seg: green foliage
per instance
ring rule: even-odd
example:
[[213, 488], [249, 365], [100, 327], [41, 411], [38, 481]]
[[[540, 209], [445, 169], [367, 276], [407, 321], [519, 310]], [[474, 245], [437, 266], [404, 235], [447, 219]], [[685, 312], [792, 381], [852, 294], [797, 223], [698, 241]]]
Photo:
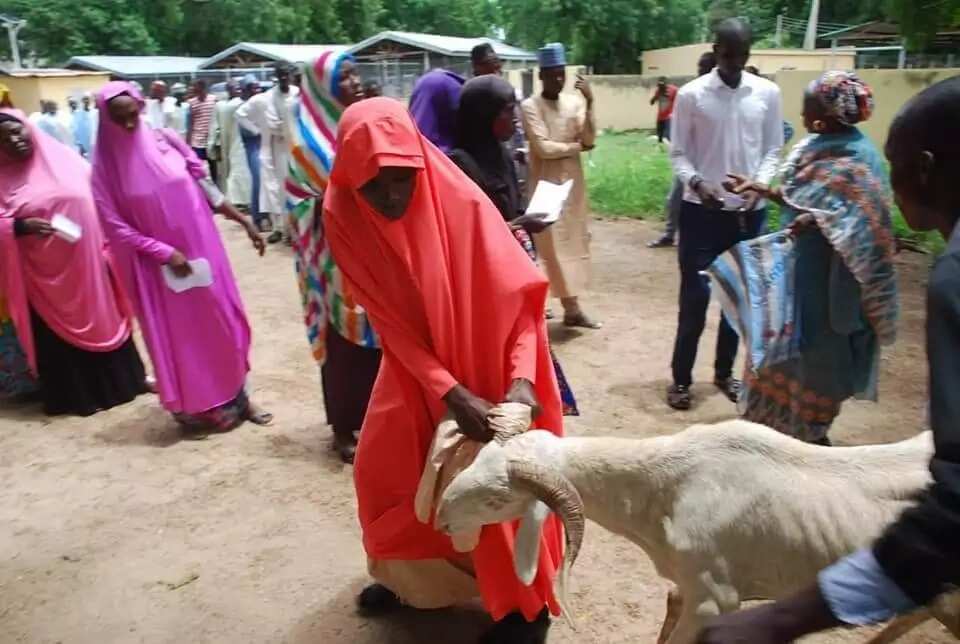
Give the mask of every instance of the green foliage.
[[[624, 133], [606, 133], [598, 137], [597, 146], [588, 159], [586, 174], [591, 208], [596, 214], [660, 220], [665, 216], [665, 202], [673, 181], [669, 158], [665, 148], [659, 145], [649, 132], [635, 131]], [[918, 233], [909, 228], [899, 210], [894, 208], [893, 226], [896, 237], [922, 250], [938, 254], [943, 248], [943, 240], [938, 233]], [[774, 206], [769, 209], [768, 226], [771, 231], [780, 228], [780, 210]]]
[[599, 213], [611, 215], [659, 219], [664, 216], [665, 202], [673, 180], [668, 154], [665, 147], [660, 145], [646, 132], [633, 131], [625, 133], [605, 133], [598, 138], [597, 147], [589, 156], [586, 171], [589, 197], [592, 210]]
[[[745, 16], [756, 28], [759, 45], [772, 45], [772, 29], [780, 12], [797, 19], [806, 18], [811, 0], [507, 0], [81, 0], [0, 0], [0, 11], [26, 19], [29, 25], [20, 33], [24, 53], [33, 52], [51, 64], [61, 63], [72, 56], [86, 54], [155, 54], [208, 56], [240, 41], [310, 43], [357, 42], [385, 28], [464, 36], [490, 35], [504, 31], [508, 41], [533, 49], [551, 41], [562, 41], [571, 48], [573, 61], [592, 66], [597, 73], [638, 73], [640, 55], [643, 50], [696, 42], [703, 38], [711, 25], [729, 16]], [[937, 29], [960, 23], [960, 0], [824, 0], [819, 18], [825, 22], [853, 24], [886, 17], [900, 21], [912, 45], [923, 46]], [[0, 54], [6, 50], [6, 39], [0, 39]], [[800, 44], [797, 35], [788, 44]]]
[[496, 21], [494, 4], [485, 0], [448, 0], [444, 3], [433, 0], [384, 0], [384, 10], [382, 26], [387, 29], [423, 32], [457, 36], [480, 36], [489, 34]]
[[908, 45], [915, 48], [921, 48], [930, 43], [937, 31], [950, 27], [960, 26], [960, 0], [934, 0], [923, 2], [916, 0], [890, 0], [888, 8], [890, 16], [895, 20], [900, 23], [902, 31], [907, 37]]
[[28, 24], [21, 32], [21, 36], [39, 56], [59, 62], [72, 55], [101, 53], [104, 46], [108, 46], [112, 54], [149, 54], [159, 52], [159, 43], [148, 27], [144, 10], [139, 5], [126, 0], [96, 0], [79, 3], [68, 0], [5, 0], [2, 11], [27, 20]]

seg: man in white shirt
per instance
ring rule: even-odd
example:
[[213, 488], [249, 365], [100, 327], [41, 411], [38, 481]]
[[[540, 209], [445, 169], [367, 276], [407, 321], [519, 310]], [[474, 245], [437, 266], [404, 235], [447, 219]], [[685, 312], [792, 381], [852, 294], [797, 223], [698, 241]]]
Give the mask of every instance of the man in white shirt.
[[177, 100], [168, 95], [168, 89], [166, 83], [161, 80], [156, 80], [151, 83], [149, 97], [145, 101], [145, 117], [148, 124], [154, 129], [173, 128], [174, 115], [177, 105]]
[[[723, 188], [730, 174], [746, 175], [761, 184], [768, 184], [775, 176], [783, 143], [781, 92], [774, 83], [743, 71], [749, 58], [752, 35], [748, 26], [738, 19], [727, 19], [717, 26], [714, 45], [717, 66], [712, 72], [685, 85], [678, 93], [674, 109], [671, 158], [676, 176], [685, 187], [679, 223], [680, 234], [679, 257], [681, 276], [679, 321], [672, 362], [673, 382], [667, 393], [667, 403], [677, 410], [688, 410], [692, 403], [690, 388], [699, 340], [704, 328], [710, 293], [706, 278], [699, 274], [721, 254], [739, 242], [756, 237], [765, 224], [766, 208], [755, 192], [736, 197]], [[717, 343], [714, 384], [732, 401], [737, 402], [741, 383], [731, 376], [739, 338], [727, 321], [721, 317]]]
[[[285, 189], [284, 184], [286, 176], [289, 150], [289, 130], [292, 118], [292, 108], [299, 95], [299, 88], [291, 83], [294, 68], [285, 62], [275, 66], [276, 83], [270, 91], [255, 95], [237, 109], [236, 116], [240, 126], [251, 134], [260, 136], [260, 180], [259, 211], [269, 213], [272, 224], [272, 232], [268, 239], [268, 243], [275, 243], [284, 238], [289, 239], [286, 221]], [[256, 207], [252, 203], [251, 212]]]

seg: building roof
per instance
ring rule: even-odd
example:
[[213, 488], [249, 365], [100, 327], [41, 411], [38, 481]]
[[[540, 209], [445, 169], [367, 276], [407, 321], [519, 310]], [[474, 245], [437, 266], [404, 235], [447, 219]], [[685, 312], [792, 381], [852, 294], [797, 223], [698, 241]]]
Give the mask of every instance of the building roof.
[[67, 67], [71, 69], [83, 69], [108, 72], [116, 76], [124, 78], [137, 77], [186, 75], [194, 73], [206, 59], [193, 57], [155, 56], [108, 56], [92, 55], [72, 57], [67, 63]]
[[[836, 40], [839, 44], [852, 45], [889, 44], [900, 45], [903, 39], [899, 25], [895, 23], [880, 21], [873, 21], [817, 35], [820, 40]], [[938, 31], [928, 44], [941, 45], [956, 44], [960, 39], [960, 27], [948, 27]]]
[[303, 63], [316, 57], [330, 48], [345, 49], [347, 45], [299, 44], [257, 43], [249, 42], [240, 42], [206, 60], [200, 65], [200, 69], [208, 69], [226, 66], [232, 63], [236, 63], [244, 65], [253, 62], [283, 61], [291, 63]]
[[106, 72], [98, 71], [88, 71], [54, 68], [38, 68], [34, 69], [0, 70], [0, 75], [18, 78], [57, 77], [103, 76]]
[[352, 53], [358, 53], [385, 41], [390, 41], [452, 57], [469, 57], [474, 46], [483, 43], [490, 43], [500, 58], [506, 60], [535, 60], [537, 54], [487, 37], [474, 38], [458, 37], [419, 33], [396, 31], [383, 31], [354, 45], [348, 50]]

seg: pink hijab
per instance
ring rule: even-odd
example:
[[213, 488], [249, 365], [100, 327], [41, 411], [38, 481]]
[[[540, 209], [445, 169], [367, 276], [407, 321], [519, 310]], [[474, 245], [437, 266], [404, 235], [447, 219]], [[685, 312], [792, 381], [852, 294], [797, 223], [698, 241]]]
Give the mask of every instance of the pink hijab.
[[[126, 300], [108, 265], [109, 261], [91, 190], [89, 165], [74, 151], [38, 129], [18, 110], [4, 108], [0, 113], [21, 122], [30, 131], [34, 153], [25, 161], [0, 165], [0, 290], [8, 298], [11, 317], [31, 368], [36, 373], [36, 353], [30, 319], [31, 307], [60, 338], [84, 351], [103, 352], [115, 350], [129, 338], [131, 330]], [[48, 237], [28, 236], [15, 237], [14, 220], [28, 218], [52, 219], [58, 213], [80, 225], [83, 236], [74, 244], [53, 235]]]
[[[133, 84], [125, 81], [112, 81], [104, 86], [94, 97], [101, 116], [98, 128], [98, 139], [92, 160], [94, 185], [109, 185], [113, 201], [122, 203], [133, 196], [141, 194], [156, 182], [158, 176], [164, 176], [171, 171], [157, 142], [158, 138], [164, 139], [169, 146], [175, 146], [179, 141], [174, 138], [168, 138], [166, 129], [158, 131], [148, 127], [139, 127], [129, 133], [109, 118], [109, 101], [121, 95], [128, 95], [139, 103], [142, 112], [145, 103], [141, 93]], [[207, 176], [206, 166], [193, 156], [187, 159], [187, 170], [196, 179]]]

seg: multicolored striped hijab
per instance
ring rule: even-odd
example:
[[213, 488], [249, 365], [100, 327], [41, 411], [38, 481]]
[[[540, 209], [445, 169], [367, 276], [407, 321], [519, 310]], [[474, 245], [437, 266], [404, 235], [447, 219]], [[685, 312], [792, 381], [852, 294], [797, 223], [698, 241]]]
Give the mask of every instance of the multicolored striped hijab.
[[341, 336], [360, 346], [374, 348], [380, 346], [363, 309], [355, 303], [345, 288], [340, 274], [329, 252], [322, 224], [320, 208], [336, 152], [337, 126], [344, 108], [337, 96], [341, 64], [353, 58], [342, 48], [331, 48], [304, 65], [300, 101], [295, 108], [290, 160], [286, 181], [287, 207], [294, 236], [293, 244], [297, 276], [301, 293], [308, 338], [315, 359], [322, 364], [326, 356], [325, 345], [327, 323], [331, 324]]

